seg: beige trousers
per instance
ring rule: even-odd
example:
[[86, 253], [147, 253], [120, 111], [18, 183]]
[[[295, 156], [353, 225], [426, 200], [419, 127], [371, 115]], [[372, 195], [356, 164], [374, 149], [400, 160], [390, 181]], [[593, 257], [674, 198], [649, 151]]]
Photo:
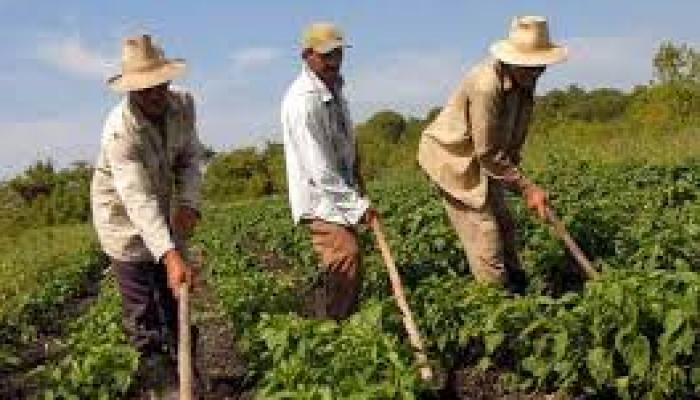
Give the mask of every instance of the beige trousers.
[[360, 253], [357, 234], [353, 228], [340, 225], [320, 220], [313, 220], [308, 222], [313, 247], [323, 268], [322, 279], [315, 290], [313, 310], [314, 315], [319, 318], [340, 320], [346, 318], [353, 312], [358, 300], [360, 283], [359, 267], [360, 263]]
[[513, 279], [520, 280], [523, 276], [521, 267], [515, 246], [516, 238], [516, 230], [514, 220], [506, 205], [504, 189], [500, 184], [490, 181], [486, 204], [480, 209], [470, 208], [443, 191], [443, 202], [450, 220], [464, 248], [471, 271], [477, 281], [487, 283], [502, 285], [511, 284]]

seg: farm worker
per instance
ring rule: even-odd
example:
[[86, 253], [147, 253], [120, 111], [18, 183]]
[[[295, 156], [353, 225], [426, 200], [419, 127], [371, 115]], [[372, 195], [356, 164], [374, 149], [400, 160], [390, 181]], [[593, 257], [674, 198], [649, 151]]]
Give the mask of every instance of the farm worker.
[[186, 65], [183, 59], [166, 59], [162, 49], [153, 43], [149, 35], [125, 38], [122, 49], [121, 73], [108, 80], [108, 87], [124, 96], [108, 115], [103, 130], [101, 148], [91, 186], [91, 200], [93, 220], [102, 248], [109, 257], [121, 293], [124, 330], [130, 342], [140, 353], [144, 381], [157, 380], [160, 387], [153, 388], [160, 393], [177, 394], [176, 344], [177, 340], [177, 289], [187, 279], [192, 279], [195, 272], [188, 267], [183, 255], [180, 240], [194, 228], [198, 220], [201, 174], [199, 165], [202, 148], [197, 135], [194, 100], [189, 93], [170, 88], [170, 81], [184, 73]]
[[477, 281], [504, 286], [516, 291], [523, 288], [524, 276], [515, 247], [516, 236], [514, 222], [505, 202], [505, 189], [522, 195], [527, 206], [543, 219], [548, 205], [546, 192], [525, 176], [519, 167], [522, 146], [525, 140], [532, 111], [536, 82], [548, 65], [564, 61], [567, 55], [567, 49], [550, 41], [547, 19], [537, 16], [525, 16], [513, 18], [508, 38], [490, 45], [491, 57], [479, 63], [468, 72], [436, 118], [424, 131], [419, 145], [418, 162], [429, 177], [440, 189], [447, 214], [463, 245], [471, 271]]
[[320, 279], [313, 293], [311, 314], [317, 318], [341, 320], [351, 314], [358, 300], [360, 277], [359, 269], [360, 255], [356, 226], [362, 222], [368, 223], [377, 216], [365, 194], [356, 153], [356, 139], [346, 100], [342, 92], [343, 80], [340, 71], [346, 46], [342, 32], [331, 23], [313, 23], [304, 30], [301, 40], [302, 70], [289, 88], [282, 102], [281, 115], [291, 211], [294, 222], [303, 224], [310, 231], [313, 247], [321, 264]]

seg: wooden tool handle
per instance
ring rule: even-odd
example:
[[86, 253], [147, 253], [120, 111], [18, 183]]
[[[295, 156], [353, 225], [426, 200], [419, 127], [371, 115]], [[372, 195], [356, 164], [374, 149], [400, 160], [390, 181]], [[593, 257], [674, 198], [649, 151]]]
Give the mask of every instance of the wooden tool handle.
[[416, 357], [420, 368], [421, 377], [425, 380], [429, 380], [433, 378], [433, 373], [428, 363], [428, 359], [426, 355], [421, 337], [413, 318], [404, 294], [399, 274], [384, 235], [378, 218], [374, 218], [371, 223], [371, 227], [374, 233], [376, 241], [387, 267], [394, 297], [403, 316], [403, 322], [411, 344], [414, 348]]
[[[190, 310], [190, 302], [191, 282], [188, 281], [181, 284], [179, 290], [178, 303], [178, 367], [180, 400], [192, 400], [193, 396], [193, 371], [191, 325]], [[200, 270], [203, 264], [203, 253], [201, 249], [197, 247], [185, 247], [185, 251], [188, 267], [192, 269]]]
[[586, 276], [587, 278], [595, 280], [600, 277], [600, 273], [596, 270], [580, 248], [576, 243], [568, 232], [564, 224], [554, 213], [550, 208], [546, 208], [546, 216], [551, 224], [556, 235], [560, 237], [576, 260], [582, 271]]
[[178, 344], [178, 368], [179, 382], [180, 400], [192, 400], [192, 364], [191, 341], [190, 313], [189, 304], [190, 291], [189, 288], [189, 283], [184, 283], [180, 286], [178, 299], [179, 303], [178, 312], [179, 321]]

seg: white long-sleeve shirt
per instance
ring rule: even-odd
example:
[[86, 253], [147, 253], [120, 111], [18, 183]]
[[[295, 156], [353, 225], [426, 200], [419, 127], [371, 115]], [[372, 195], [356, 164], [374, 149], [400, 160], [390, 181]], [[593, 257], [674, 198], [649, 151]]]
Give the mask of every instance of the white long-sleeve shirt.
[[320, 80], [305, 63], [301, 72], [288, 90], [282, 102], [281, 119], [283, 132], [290, 205], [293, 218], [296, 223], [303, 219], [318, 219], [343, 225], [356, 225], [369, 206], [369, 201], [359, 194], [355, 172], [355, 135], [345, 98], [339, 92], [336, 97]]

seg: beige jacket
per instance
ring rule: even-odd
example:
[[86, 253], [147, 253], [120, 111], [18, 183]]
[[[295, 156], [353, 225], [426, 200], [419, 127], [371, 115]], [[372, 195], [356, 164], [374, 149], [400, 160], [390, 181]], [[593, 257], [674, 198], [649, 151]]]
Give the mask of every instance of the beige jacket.
[[424, 131], [419, 147], [418, 162], [428, 175], [438, 186], [458, 200], [473, 208], [480, 208], [485, 204], [489, 181], [495, 180], [514, 190], [521, 190], [528, 182], [518, 169], [521, 148], [526, 136], [533, 105], [533, 90], [516, 87], [509, 77], [502, 72], [500, 63], [495, 60], [487, 59], [470, 70], [438, 116]]
[[190, 94], [171, 90], [165, 121], [166, 132], [165, 137], [132, 105], [127, 96], [110, 112], [104, 127], [100, 154], [96, 165], [91, 188], [91, 201], [94, 225], [104, 251], [113, 258], [123, 261], [159, 261], [166, 251], [175, 247], [169, 224], [170, 209], [182, 205], [197, 209], [199, 205], [201, 145], [196, 132], [194, 103]]

